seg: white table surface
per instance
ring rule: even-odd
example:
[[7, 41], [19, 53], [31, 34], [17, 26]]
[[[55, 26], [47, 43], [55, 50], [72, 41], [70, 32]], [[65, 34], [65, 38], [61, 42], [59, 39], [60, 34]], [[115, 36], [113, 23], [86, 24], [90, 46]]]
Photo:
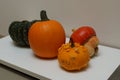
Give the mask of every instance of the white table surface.
[[[26, 48], [20, 47], [14, 45], [13, 42], [9, 36], [6, 37], [1, 39], [0, 40], [0, 63], [1, 63], [7, 66], [22, 72], [24, 73], [40, 79], [42, 80], [46, 80], [50, 79], [55, 80], [107, 80], [109, 76], [110, 76], [120, 63], [120, 49], [117, 49], [105, 46], [99, 45], [99, 48], [98, 55], [90, 60], [88, 68], [87, 68], [84, 70], [76, 72], [68, 72], [62, 69], [59, 65], [57, 59], [48, 60], [42, 59], [39, 58], [35, 56], [30, 48]], [[68, 39], [67, 40], [68, 42]]]

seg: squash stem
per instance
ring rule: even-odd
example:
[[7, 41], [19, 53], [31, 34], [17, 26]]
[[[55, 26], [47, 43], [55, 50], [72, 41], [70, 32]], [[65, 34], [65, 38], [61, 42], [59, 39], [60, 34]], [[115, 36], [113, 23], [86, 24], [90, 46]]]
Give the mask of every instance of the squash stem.
[[71, 46], [72, 48], [75, 47], [74, 43], [71, 37], [70, 40]]
[[45, 10], [42, 10], [40, 13], [41, 21], [48, 21], [49, 19], [48, 18]]

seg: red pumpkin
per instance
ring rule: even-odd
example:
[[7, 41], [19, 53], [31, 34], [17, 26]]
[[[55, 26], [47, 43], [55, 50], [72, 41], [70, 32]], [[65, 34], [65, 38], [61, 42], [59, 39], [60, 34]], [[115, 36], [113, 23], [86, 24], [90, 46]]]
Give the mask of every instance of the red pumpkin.
[[88, 39], [92, 37], [92, 36], [96, 36], [96, 32], [95, 31], [92, 27], [88, 26], [83, 26], [79, 28], [72, 33], [70, 41], [72, 42], [76, 42], [82, 44], [83, 44], [88, 41], [86, 40], [90, 40]]

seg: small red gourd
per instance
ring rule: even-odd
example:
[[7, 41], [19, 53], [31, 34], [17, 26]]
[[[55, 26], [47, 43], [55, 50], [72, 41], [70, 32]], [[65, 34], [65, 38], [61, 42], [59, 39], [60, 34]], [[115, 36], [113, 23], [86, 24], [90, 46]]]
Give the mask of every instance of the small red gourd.
[[71, 37], [71, 41], [76, 42], [82, 44], [84, 44], [87, 40], [93, 36], [96, 36], [96, 32], [95, 31], [92, 27], [88, 26], [83, 26], [79, 28], [72, 33]]
[[91, 57], [93, 57], [95, 54], [96, 56], [96, 54], [98, 50], [99, 39], [97, 38], [95, 30], [91, 27], [89, 26], [83, 26], [79, 28], [73, 32], [70, 38], [70, 42], [75, 43], [76, 42], [80, 44], [85, 46], [88, 50]]

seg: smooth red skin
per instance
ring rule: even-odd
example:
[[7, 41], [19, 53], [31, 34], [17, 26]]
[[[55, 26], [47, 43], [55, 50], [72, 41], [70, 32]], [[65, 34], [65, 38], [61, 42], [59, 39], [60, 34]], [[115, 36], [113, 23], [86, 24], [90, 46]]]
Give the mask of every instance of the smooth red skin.
[[88, 26], [83, 26], [77, 29], [77, 30], [72, 33], [70, 40], [72, 42], [76, 42], [82, 44], [84, 44], [87, 40], [88, 42], [89, 38], [93, 37], [91, 36], [96, 36], [96, 32], [95, 31], [92, 27]]

